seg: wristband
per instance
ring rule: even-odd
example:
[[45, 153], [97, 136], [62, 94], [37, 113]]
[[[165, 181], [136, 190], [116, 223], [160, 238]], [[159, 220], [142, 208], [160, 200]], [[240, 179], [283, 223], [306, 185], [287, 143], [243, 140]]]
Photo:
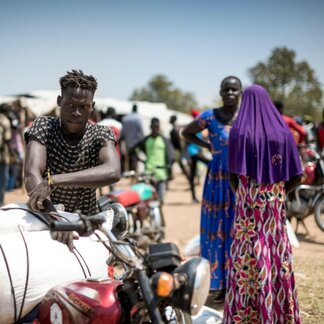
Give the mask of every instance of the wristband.
[[47, 174], [47, 182], [49, 187], [52, 188], [54, 183], [53, 182], [50, 171], [50, 170], [48, 167]]

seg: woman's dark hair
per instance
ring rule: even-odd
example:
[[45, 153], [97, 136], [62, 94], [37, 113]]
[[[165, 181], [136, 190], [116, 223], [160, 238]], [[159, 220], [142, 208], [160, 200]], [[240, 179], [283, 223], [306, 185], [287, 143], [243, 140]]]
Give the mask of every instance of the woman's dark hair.
[[61, 77], [59, 82], [60, 82], [61, 89], [62, 91], [67, 89], [68, 88], [79, 88], [84, 90], [88, 90], [94, 93], [96, 91], [97, 87], [97, 80], [91, 75], [85, 75], [82, 70], [72, 70], [71, 72], [67, 72], [66, 76]]
[[242, 89], [242, 85], [241, 81], [238, 77], [230, 75], [230, 76], [225, 77], [221, 82], [221, 89], [222, 87], [225, 82], [226, 81], [230, 79], [234, 79], [238, 81], [239, 84], [241, 89]]

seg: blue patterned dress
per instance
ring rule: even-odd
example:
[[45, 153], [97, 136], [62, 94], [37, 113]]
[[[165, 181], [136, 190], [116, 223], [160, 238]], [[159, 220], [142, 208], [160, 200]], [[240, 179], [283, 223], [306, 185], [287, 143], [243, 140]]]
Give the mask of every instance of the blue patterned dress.
[[228, 263], [232, 238], [232, 225], [234, 217], [234, 212], [235, 196], [230, 188], [228, 172], [228, 142], [230, 127], [220, 123], [215, 117], [212, 109], [200, 114], [197, 119], [202, 130], [208, 129], [212, 152], [212, 160], [209, 164], [204, 184], [201, 214], [200, 235], [200, 240], [201, 256], [209, 260], [211, 268], [211, 283], [210, 290], [226, 289], [226, 283]]

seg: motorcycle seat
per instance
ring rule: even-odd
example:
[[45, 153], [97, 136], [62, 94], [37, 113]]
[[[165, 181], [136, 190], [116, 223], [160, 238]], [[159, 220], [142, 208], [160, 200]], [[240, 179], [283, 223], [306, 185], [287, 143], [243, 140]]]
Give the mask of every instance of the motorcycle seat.
[[125, 207], [128, 207], [137, 204], [141, 201], [141, 198], [137, 191], [136, 191], [132, 189], [123, 189], [121, 190], [115, 190], [106, 195], [108, 198], [121, 204]]
[[142, 200], [149, 200], [154, 198], [154, 195], [155, 191], [154, 187], [148, 184], [144, 183], [138, 183], [131, 186], [131, 189], [137, 192]]

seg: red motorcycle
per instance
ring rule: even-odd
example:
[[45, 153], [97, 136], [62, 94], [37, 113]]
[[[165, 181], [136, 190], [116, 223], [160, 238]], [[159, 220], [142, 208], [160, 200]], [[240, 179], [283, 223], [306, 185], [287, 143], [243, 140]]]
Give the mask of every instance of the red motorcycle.
[[54, 324], [85, 323], [132, 323], [136, 324], [153, 323], [191, 323], [191, 315], [196, 315], [204, 304], [209, 292], [210, 270], [208, 261], [200, 257], [195, 257], [183, 263], [180, 262], [179, 249], [173, 243], [162, 243], [150, 245], [147, 254], [143, 255], [133, 243], [123, 238], [127, 221], [127, 213], [121, 205], [113, 204], [114, 211], [113, 230], [107, 217], [97, 215], [84, 217], [80, 215], [80, 220], [73, 222], [53, 221], [50, 226], [53, 231], [77, 231], [80, 235], [87, 236], [94, 233], [99, 241], [112, 253], [107, 263], [112, 265], [117, 259], [125, 270], [116, 278], [107, 277], [103, 278], [89, 278], [75, 282], [70, 282], [54, 287], [48, 292], [39, 306], [37, 319], [32, 323], [37, 324], [50, 323]]
[[135, 239], [138, 243], [138, 245], [144, 248], [151, 242], [161, 242], [164, 237], [164, 220], [161, 205], [158, 199], [155, 183], [154, 175], [150, 173], [144, 172], [136, 177], [134, 171], [130, 171], [122, 173], [122, 178], [135, 178], [137, 182], [126, 189], [114, 190], [105, 195], [101, 196], [98, 200], [99, 209], [102, 211], [112, 203], [119, 203], [124, 206], [128, 213], [130, 226], [128, 236]]
[[295, 217], [297, 221], [296, 228], [296, 233], [301, 222], [308, 234], [309, 232], [304, 222], [305, 218], [313, 214], [314, 214], [316, 223], [321, 230], [324, 231], [324, 162], [312, 144], [308, 145], [299, 145], [299, 151], [302, 161], [304, 172], [301, 184], [299, 184], [293, 192], [288, 195], [287, 208], [287, 216], [290, 221], [292, 217]]

